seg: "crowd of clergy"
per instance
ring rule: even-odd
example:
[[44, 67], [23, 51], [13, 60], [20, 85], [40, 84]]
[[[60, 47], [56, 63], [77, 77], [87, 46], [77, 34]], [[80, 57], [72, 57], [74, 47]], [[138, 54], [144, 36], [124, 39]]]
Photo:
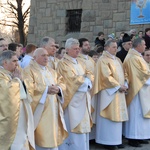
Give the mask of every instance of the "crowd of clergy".
[[[19, 53], [19, 45], [12, 43], [8, 45], [6, 39], [0, 38], [0, 150], [89, 150], [89, 141], [94, 139], [96, 143], [103, 145], [105, 149], [114, 150], [125, 147], [122, 143], [122, 139], [127, 138], [129, 146], [138, 147], [142, 147], [142, 144], [148, 144], [150, 137], [150, 50], [146, 45], [145, 39], [137, 36], [133, 41], [130, 36], [125, 33], [122, 38], [120, 49], [118, 52], [118, 44], [116, 40], [112, 38], [107, 40], [101, 47], [103, 47], [103, 52], [97, 49], [92, 51], [88, 39], [84, 38], [77, 39], [73, 38], [66, 39], [65, 47], [58, 50], [58, 45], [53, 38], [47, 36], [41, 39], [38, 47], [33, 44], [26, 45], [26, 53], [23, 58]], [[147, 32], [150, 38], [150, 28]], [[103, 35], [100, 32], [98, 36]]]

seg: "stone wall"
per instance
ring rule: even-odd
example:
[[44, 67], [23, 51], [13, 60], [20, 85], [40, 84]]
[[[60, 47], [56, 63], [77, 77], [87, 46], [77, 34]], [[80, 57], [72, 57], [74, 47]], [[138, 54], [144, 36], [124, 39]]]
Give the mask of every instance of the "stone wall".
[[[39, 40], [44, 36], [49, 36], [54, 38], [59, 44], [63, 46], [66, 39], [70, 37], [79, 38], [84, 37], [88, 38], [90, 42], [94, 45], [94, 40], [96, 37], [98, 32], [103, 31], [103, 33], [104, 31], [106, 38], [109, 33], [115, 33], [118, 37], [121, 31], [127, 32], [131, 29], [134, 28], [138, 30], [136, 31], [143, 30], [144, 32], [145, 28], [146, 28], [150, 26], [149, 24], [145, 25], [130, 25], [130, 5], [131, 1], [129, 0], [41, 0], [31, 0], [31, 9], [30, 22], [29, 27], [28, 42], [37, 43], [35, 44], [39, 43]], [[82, 17], [81, 28], [80, 33], [76, 32], [77, 33], [66, 33], [65, 26], [66, 28], [66, 10], [71, 10], [73, 9], [82, 9]]]

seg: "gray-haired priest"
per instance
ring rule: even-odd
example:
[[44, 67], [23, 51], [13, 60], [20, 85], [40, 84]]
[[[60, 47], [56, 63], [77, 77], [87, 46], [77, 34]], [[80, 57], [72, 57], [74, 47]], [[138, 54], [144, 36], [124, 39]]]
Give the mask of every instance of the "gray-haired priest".
[[76, 59], [80, 51], [79, 47], [79, 43], [77, 39], [69, 38], [66, 42], [65, 46], [67, 53], [64, 57], [58, 64], [58, 70], [57, 70], [64, 78], [66, 86], [66, 91], [64, 95], [65, 97], [65, 101], [63, 106], [65, 115], [65, 119], [67, 127], [69, 134], [69, 136], [59, 148], [59, 150], [89, 150], [89, 133], [91, 130], [92, 123], [91, 118], [91, 99], [89, 91], [92, 87], [92, 82], [94, 78], [93, 74], [89, 71], [86, 68], [85, 64]]
[[30, 104], [31, 100], [26, 91], [22, 79], [21, 73], [18, 68], [18, 59], [16, 53], [12, 51], [8, 50], [4, 51], [0, 54], [0, 150], [29, 150], [30, 148], [35, 149], [34, 130], [33, 116]]

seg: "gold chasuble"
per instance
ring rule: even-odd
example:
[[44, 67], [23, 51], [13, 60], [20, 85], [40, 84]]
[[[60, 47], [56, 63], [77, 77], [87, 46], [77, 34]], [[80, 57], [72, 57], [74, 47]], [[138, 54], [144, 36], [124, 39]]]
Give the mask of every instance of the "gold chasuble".
[[16, 77], [12, 79], [11, 74], [10, 72], [1, 67], [0, 70], [0, 93], [1, 91], [0, 98], [0, 150], [10, 150], [8, 149], [14, 150], [25, 149], [29, 149], [29, 144], [30, 142], [30, 146], [34, 149], [35, 147], [34, 140], [33, 117], [30, 105], [31, 99], [29, 100], [27, 95], [25, 92], [24, 88], [20, 79]]
[[147, 81], [150, 77], [150, 72], [148, 64], [146, 62], [143, 58], [141, 54], [135, 50], [133, 49], [131, 49], [128, 53], [123, 65], [125, 71], [125, 75], [126, 79], [128, 82], [129, 86], [128, 93], [126, 96], [127, 105], [130, 105], [131, 102], [138, 93], [139, 93], [141, 106], [142, 107], [143, 115], [146, 118], [150, 118], [150, 105], [149, 101], [150, 93], [150, 86], [146, 84]]
[[58, 62], [59, 62], [59, 59], [55, 57], [50, 56], [49, 58], [48, 65], [50, 67], [55, 70], [56, 70]]
[[81, 61], [73, 59], [73, 58], [66, 54], [64, 57], [58, 64], [57, 70], [64, 78], [65, 83], [67, 87], [66, 86], [66, 90], [64, 93], [65, 101], [63, 105], [64, 110], [65, 109], [68, 109], [70, 124], [71, 132], [78, 133], [86, 133], [90, 132], [90, 129], [92, 125], [91, 116], [91, 97], [89, 93], [90, 92], [82, 92], [78, 91], [78, 89], [84, 82], [86, 77], [93, 81], [94, 78], [92, 73], [86, 69], [86, 67]]
[[127, 106], [131, 103], [132, 100], [135, 96], [140, 90], [143, 86], [150, 76], [150, 72], [147, 64], [140, 53], [135, 50], [131, 49], [130, 49], [127, 55], [123, 64], [124, 69], [125, 73], [125, 77], [128, 82], [129, 86], [128, 93], [126, 96]]
[[106, 51], [104, 51], [102, 55], [99, 59], [96, 66], [95, 73], [94, 87], [93, 88], [92, 95], [98, 94], [100, 91], [101, 97], [101, 105], [103, 105], [103, 103], [105, 103], [104, 106], [99, 106], [97, 107], [100, 107], [100, 115], [103, 117], [116, 122], [124, 121], [128, 120], [127, 110], [125, 98], [125, 94], [120, 92], [117, 90], [114, 94], [110, 95], [107, 93], [107, 89], [115, 88], [116, 87], [122, 85], [124, 85], [125, 80], [124, 79], [124, 74], [121, 61], [115, 56], [113, 56]]
[[11, 79], [10, 75], [12, 74], [8, 71], [4, 69], [0, 68], [0, 149], [3, 150], [9, 150], [10, 147], [14, 140], [16, 133], [18, 124], [20, 105], [20, 91], [19, 82], [16, 80], [18, 79]]
[[[94, 70], [96, 65], [94, 61], [90, 56], [86, 55], [84, 55], [80, 53], [77, 58], [77, 60], [79, 60], [83, 62], [86, 66], [87, 70], [90, 70], [93, 74], [94, 76]], [[96, 109], [95, 106], [96, 106], [95, 101], [96, 103], [94, 96], [91, 103], [92, 106], [91, 109], [92, 114]]]
[[86, 66], [88, 70], [90, 70], [94, 75], [94, 70], [96, 65], [94, 61], [90, 56], [86, 55], [84, 55], [80, 53], [77, 59], [77, 60], [81, 60]]
[[[44, 109], [40, 117], [40, 119], [36, 129], [35, 130], [35, 142], [38, 146], [47, 148], [51, 148], [58, 147], [68, 135], [67, 130], [66, 132], [64, 121], [62, 115], [63, 117], [63, 112], [61, 108], [61, 105], [59, 101], [55, 95], [46, 94], [46, 100], [44, 104]], [[58, 85], [62, 90], [63, 91], [65, 90], [65, 86], [63, 83], [63, 79], [59, 74], [57, 77], [56, 71], [49, 67], [43, 67], [38, 64], [34, 61], [31, 61], [29, 66], [24, 69], [24, 81], [26, 85], [27, 89], [33, 100], [32, 105], [33, 115], [35, 111], [36, 110], [42, 96], [47, 86], [54, 85]]]

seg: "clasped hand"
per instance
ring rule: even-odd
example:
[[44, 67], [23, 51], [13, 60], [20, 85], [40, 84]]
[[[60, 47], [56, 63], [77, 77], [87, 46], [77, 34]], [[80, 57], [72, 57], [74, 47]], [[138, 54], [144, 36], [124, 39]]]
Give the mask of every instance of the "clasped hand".
[[53, 95], [59, 93], [59, 89], [58, 86], [54, 85], [50, 86], [48, 86], [48, 94], [52, 94]]
[[22, 79], [21, 71], [19, 69], [15, 69], [13, 73], [12, 74], [12, 78], [15, 78], [16, 77], [20, 79], [21, 81]]
[[121, 85], [120, 89], [119, 87], [119, 92], [122, 92], [127, 93], [128, 88], [124, 85]]

